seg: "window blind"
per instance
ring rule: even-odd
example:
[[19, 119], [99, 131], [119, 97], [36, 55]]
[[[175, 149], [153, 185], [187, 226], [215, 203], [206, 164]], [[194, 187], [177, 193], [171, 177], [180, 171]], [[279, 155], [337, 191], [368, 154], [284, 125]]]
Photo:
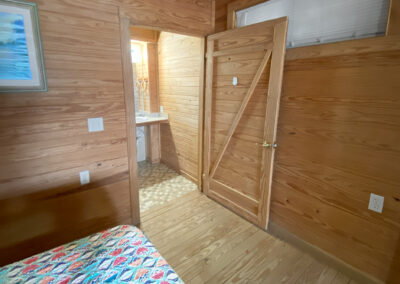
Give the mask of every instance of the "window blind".
[[287, 47], [294, 47], [346, 40], [384, 35], [386, 31], [386, 29], [390, 0], [281, 0], [272, 0], [243, 10], [237, 11], [237, 23], [238, 27], [249, 25], [285, 16], [287, 16], [289, 20]]

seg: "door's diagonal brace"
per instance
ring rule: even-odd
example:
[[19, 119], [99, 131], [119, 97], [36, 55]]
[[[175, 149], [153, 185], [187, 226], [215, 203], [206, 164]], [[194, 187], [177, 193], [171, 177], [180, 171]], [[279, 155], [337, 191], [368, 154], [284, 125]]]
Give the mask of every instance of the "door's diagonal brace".
[[222, 148], [218, 155], [212, 168], [210, 171], [210, 178], [213, 177], [221, 161], [223, 156], [225, 153], [229, 143], [237, 127], [252, 96], [260, 79], [262, 74], [266, 67], [272, 52], [271, 50], [267, 50], [266, 54], [262, 60], [260, 65], [244, 98], [238, 111], [229, 130], [225, 140]]

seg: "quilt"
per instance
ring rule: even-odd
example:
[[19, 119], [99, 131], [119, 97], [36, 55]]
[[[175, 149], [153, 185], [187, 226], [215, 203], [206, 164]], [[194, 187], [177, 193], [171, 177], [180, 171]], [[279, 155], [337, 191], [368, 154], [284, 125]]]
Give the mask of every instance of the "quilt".
[[0, 283], [38, 283], [42, 284], [49, 283], [60, 284], [75, 283], [122, 283], [167, 284], [184, 283], [182, 281], [140, 229], [127, 225], [121, 225], [72, 242], [15, 263], [0, 268]]

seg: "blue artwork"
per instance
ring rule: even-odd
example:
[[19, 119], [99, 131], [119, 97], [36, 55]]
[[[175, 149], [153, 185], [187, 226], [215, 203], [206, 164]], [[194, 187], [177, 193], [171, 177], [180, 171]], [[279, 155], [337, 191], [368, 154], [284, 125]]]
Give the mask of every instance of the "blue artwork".
[[0, 12], [0, 79], [5, 80], [32, 80], [32, 73], [29, 59], [27, 43], [24, 25], [24, 18], [22, 15], [4, 12]]

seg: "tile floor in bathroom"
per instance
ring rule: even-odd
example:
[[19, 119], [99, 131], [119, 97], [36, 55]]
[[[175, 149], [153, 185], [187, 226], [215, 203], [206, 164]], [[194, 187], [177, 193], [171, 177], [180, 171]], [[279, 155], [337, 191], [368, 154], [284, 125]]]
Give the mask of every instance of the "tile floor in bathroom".
[[154, 206], [161, 205], [192, 191], [197, 190], [197, 185], [183, 176], [179, 174], [162, 163], [156, 164], [152, 164], [146, 161], [138, 162], [139, 187], [140, 209], [143, 212]]

